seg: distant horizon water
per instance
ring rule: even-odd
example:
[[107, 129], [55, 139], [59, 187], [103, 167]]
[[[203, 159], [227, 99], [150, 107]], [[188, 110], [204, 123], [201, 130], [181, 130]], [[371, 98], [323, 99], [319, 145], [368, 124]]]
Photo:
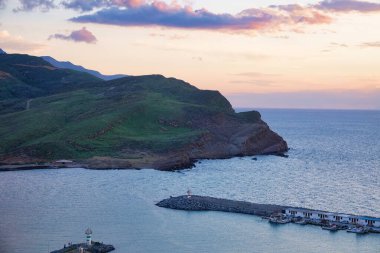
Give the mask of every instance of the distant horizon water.
[[296, 110], [303, 111], [308, 111], [306, 110], [315, 111], [365, 111], [372, 111], [379, 112], [380, 108], [368, 109], [348, 108], [305, 108], [299, 107], [301, 108], [281, 107], [252, 107], [246, 106], [248, 107], [242, 106], [233, 106], [232, 104], [233, 109], [237, 112], [239, 112], [251, 110], [255, 110], [260, 112], [260, 110], [284, 110], [288, 111], [291, 110], [298, 111]]

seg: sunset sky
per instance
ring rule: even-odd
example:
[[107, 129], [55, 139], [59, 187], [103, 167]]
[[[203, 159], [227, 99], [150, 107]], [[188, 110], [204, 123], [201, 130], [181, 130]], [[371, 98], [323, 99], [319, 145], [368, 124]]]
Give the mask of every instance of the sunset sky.
[[126, 0], [0, 0], [0, 47], [9, 53], [25, 53], [35, 55], [49, 55], [59, 60], [65, 60], [108, 74], [120, 73], [133, 75], [160, 74], [185, 80], [200, 88], [218, 90], [229, 99], [235, 107], [364, 109], [380, 109], [380, 1], [327, 0], [323, 1], [225, 0], [162, 1]]

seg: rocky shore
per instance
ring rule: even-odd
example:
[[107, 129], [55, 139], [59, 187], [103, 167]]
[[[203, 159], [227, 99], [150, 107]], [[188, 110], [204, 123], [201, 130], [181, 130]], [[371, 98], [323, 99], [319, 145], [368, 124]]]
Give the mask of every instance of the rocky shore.
[[62, 164], [44, 159], [39, 159], [25, 155], [15, 156], [0, 157], [0, 171], [11, 171], [41, 169], [76, 168], [83, 168], [97, 170], [122, 169], [153, 169], [165, 171], [170, 171], [190, 168], [194, 167], [196, 161], [204, 159], [227, 159], [235, 157], [239, 157], [259, 155], [274, 155], [284, 157], [288, 157], [285, 153], [289, 150], [286, 141], [276, 133], [271, 130], [266, 123], [261, 120], [253, 124], [249, 123], [245, 124], [235, 124], [231, 121], [222, 122], [219, 126], [215, 122], [209, 126], [208, 134], [205, 134], [197, 140], [188, 144], [181, 148], [162, 153], [152, 152], [148, 150], [125, 150], [125, 157], [118, 158], [103, 156], [98, 156], [86, 159], [74, 159], [72, 163]]
[[[62, 165], [58, 166], [53, 162], [47, 162], [35, 164], [34, 163], [18, 164], [6, 164], [0, 165], [0, 172], [15, 171], [37, 170], [40, 169], [54, 169], [77, 168], [82, 168], [92, 170], [131, 170], [150, 169], [154, 169], [164, 171], [173, 171], [192, 168], [194, 167], [196, 162], [202, 159], [194, 159], [186, 158], [185, 161], [180, 158], [170, 157], [158, 159], [152, 159], [152, 162], [140, 162], [132, 163], [125, 159], [117, 159], [106, 157], [108, 158], [94, 158], [83, 161], [75, 161], [74, 164], [68, 165]], [[283, 153], [272, 153], [266, 155], [272, 155], [282, 157], [289, 157]], [[232, 155], [231, 157], [211, 158], [214, 159], [228, 159], [233, 157]], [[252, 160], [258, 160], [255, 156]], [[203, 159], [209, 159], [208, 157]]]

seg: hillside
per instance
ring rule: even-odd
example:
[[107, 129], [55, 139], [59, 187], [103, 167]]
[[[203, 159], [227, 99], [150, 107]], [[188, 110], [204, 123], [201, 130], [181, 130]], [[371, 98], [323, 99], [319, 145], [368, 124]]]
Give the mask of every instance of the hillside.
[[[259, 112], [235, 113], [228, 101], [217, 91], [201, 90], [183, 81], [158, 75], [129, 77], [103, 82], [82, 73], [56, 69], [39, 58], [17, 55], [7, 58], [1, 58], [0, 71], [7, 73], [5, 78], [0, 80], [0, 84], [13, 92], [18, 85], [28, 90], [24, 92], [1, 93], [3, 112], [0, 116], [0, 164], [24, 164], [34, 162], [49, 162], [59, 159], [70, 159], [92, 168], [123, 168], [134, 167], [138, 168], [151, 167], [161, 169], [171, 169], [189, 166], [195, 159], [208, 158], [224, 158], [243, 155], [278, 153], [287, 151], [287, 143], [262, 121]], [[9, 101], [9, 96], [13, 99], [27, 100], [27, 107], [10, 110], [4, 101]], [[20, 67], [16, 60], [19, 57], [29, 60]], [[62, 78], [71, 82], [62, 82]]]
[[65, 69], [59, 69], [53, 66], [39, 57], [19, 54], [0, 54], [0, 114], [21, 110], [25, 108], [28, 100], [34, 98], [77, 89], [87, 87], [91, 87], [104, 84], [103, 81], [93, 76], [86, 73]]

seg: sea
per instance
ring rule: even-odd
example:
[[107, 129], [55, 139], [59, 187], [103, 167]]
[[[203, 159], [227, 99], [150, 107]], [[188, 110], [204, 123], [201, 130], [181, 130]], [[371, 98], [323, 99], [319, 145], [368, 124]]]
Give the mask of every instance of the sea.
[[380, 234], [355, 235], [344, 231], [330, 232], [315, 226], [304, 226], [293, 224], [273, 225], [258, 217], [248, 215], [216, 212], [191, 212], [159, 208], [154, 204], [162, 199], [185, 194], [189, 188], [193, 194], [264, 203], [280, 204], [361, 215], [380, 216], [380, 111], [358, 111], [261, 109], [262, 118], [287, 141], [290, 148], [287, 158], [272, 156], [263, 156], [236, 158], [224, 160], [203, 160], [198, 162], [194, 168], [175, 172], [162, 172], [149, 169], [141, 170], [117, 170], [99, 171], [76, 169], [20, 171], [0, 173], [0, 253], [45, 253], [62, 248], [65, 244], [85, 241], [84, 231], [89, 227], [93, 230], [93, 240], [115, 245], [115, 253], [208, 252], [213, 253], [305, 253], [380, 253]]

